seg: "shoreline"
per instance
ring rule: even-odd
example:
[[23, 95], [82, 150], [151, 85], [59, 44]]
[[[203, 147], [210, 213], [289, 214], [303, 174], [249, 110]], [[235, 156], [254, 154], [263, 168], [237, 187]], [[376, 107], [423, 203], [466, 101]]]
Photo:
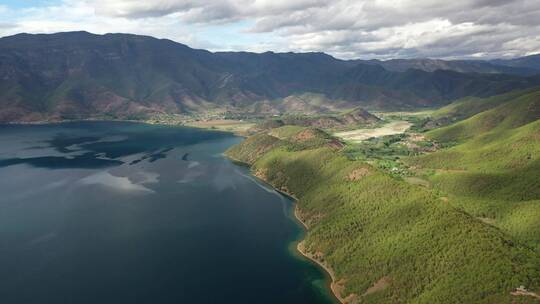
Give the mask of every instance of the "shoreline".
[[[47, 125], [67, 123], [82, 122], [129, 122], [134, 123], [153, 124], [148, 122], [140, 120], [118, 119], [102, 119], [94, 118], [96, 119], [89, 118], [87, 119], [74, 119], [56, 120], [46, 121], [48, 120], [40, 121], [15, 121], [0, 123], [6, 125]], [[171, 127], [175, 125], [169, 124]]]
[[36, 121], [20, 121], [0, 122], [0, 125], [22, 125], [20, 126], [29, 125], [50, 125], [67, 123], [84, 122], [118, 122], [137, 123], [149, 125], [176, 127], [190, 128], [211, 131], [221, 132], [228, 133], [232, 134], [236, 136], [245, 138], [249, 135], [245, 132], [236, 130], [230, 130], [217, 128], [212, 125], [204, 126], [200, 126], [194, 125], [192, 121], [187, 121], [177, 122], [171, 123], [147, 120], [119, 119], [93, 118], [88, 118], [84, 119], [72, 119], [54, 120], [46, 121], [48, 120]]
[[[340, 294], [338, 290], [339, 287], [338, 280], [333, 269], [329, 266], [321, 262], [315, 258], [305, 251], [303, 247], [305, 241], [305, 237], [294, 241], [296, 244], [295, 248], [297, 252], [301, 254], [301, 256], [313, 263], [326, 274], [329, 279], [325, 284], [332, 295], [337, 302], [343, 304], [347, 304], [348, 302], [347, 298], [343, 298]], [[309, 228], [305, 222], [301, 218], [298, 213], [299, 212], [298, 203], [298, 198], [291, 193], [289, 193], [275, 187], [260, 176], [253, 174], [252, 175], [256, 178], [260, 180], [266, 184], [270, 186], [276, 191], [282, 195], [294, 200], [294, 209], [293, 213], [295, 221], [299, 223], [304, 232], [308, 232]], [[232, 157], [225, 155], [232, 160], [244, 164], [246, 163], [236, 160]], [[245, 164], [250, 167], [252, 167], [248, 164]]]
[[[330, 278], [329, 288], [334, 297], [338, 300], [339, 303], [344, 304], [348, 303], [348, 300], [340, 295], [338, 282], [338, 280], [333, 269], [327, 265], [315, 258], [312, 254], [308, 253], [305, 249], [305, 239], [303, 239], [298, 241], [295, 247], [298, 252], [304, 257], [314, 263], [320, 268], [326, 272]], [[295, 201], [294, 213], [294, 217], [301, 225], [307, 232], [309, 229], [307, 225], [301, 218], [298, 213], [298, 206]]]
[[76, 120], [64, 120], [46, 121], [16, 122], [8, 122], [0, 123], [0, 126], [4, 125], [7, 126], [29, 126], [36, 125], [34, 126], [47, 125], [53, 125], [69, 123], [84, 122], [122, 122], [129, 123], [142, 124], [152, 126], [162, 126], [171, 127], [188, 128], [209, 131], [227, 133], [231, 134], [238, 137], [247, 138], [249, 135], [242, 132], [239, 132], [232, 130], [215, 129], [211, 127], [203, 127], [186, 124], [159, 123], [142, 120], [113, 119], [78, 119]]
[[[316, 265], [320, 269], [324, 272], [329, 279], [325, 284], [336, 301], [341, 304], [347, 304], [348, 302], [347, 298], [342, 297], [337, 289], [339, 287], [337, 278], [332, 268], [319, 261], [313, 257], [303, 249], [305, 238], [304, 238], [293, 241], [296, 243], [295, 249], [300, 255]], [[251, 172], [252, 176], [261, 181], [282, 195], [286, 196], [294, 201], [294, 205], [293, 218], [305, 232], [309, 231], [309, 227], [307, 225], [298, 214], [299, 210], [298, 205], [298, 198], [291, 193], [286, 192], [275, 187], [260, 176], [256, 175]], [[251, 165], [236, 159], [224, 153], [225, 156], [234, 162], [251, 168]]]

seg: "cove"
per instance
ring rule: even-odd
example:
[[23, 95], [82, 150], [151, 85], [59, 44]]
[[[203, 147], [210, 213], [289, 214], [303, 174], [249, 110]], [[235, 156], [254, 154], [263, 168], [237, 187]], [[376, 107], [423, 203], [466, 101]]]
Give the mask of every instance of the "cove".
[[333, 298], [325, 286], [327, 279], [322, 271], [293, 250], [295, 240], [302, 237], [302, 229], [293, 219], [293, 201], [251, 176], [248, 169], [237, 165], [222, 156], [223, 150], [243, 140], [230, 134], [212, 131], [121, 122], [77, 122], [45, 125], [0, 125], [0, 261], [0, 300], [5, 303], [333, 303]]

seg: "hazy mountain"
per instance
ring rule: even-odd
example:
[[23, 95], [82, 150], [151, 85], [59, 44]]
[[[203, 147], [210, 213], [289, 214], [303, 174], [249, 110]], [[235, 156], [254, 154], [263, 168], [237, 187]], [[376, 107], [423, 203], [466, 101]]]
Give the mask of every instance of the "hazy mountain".
[[404, 72], [409, 69], [416, 69], [431, 72], [438, 70], [447, 70], [464, 73], [489, 73], [502, 74], [500, 73], [527, 76], [540, 74], [540, 63], [536, 66], [525, 65], [514, 65], [505, 63], [505, 61], [490, 61], [492, 62], [477, 60], [451, 60], [453, 61], [436, 59], [394, 59], [384, 61], [374, 60], [368, 61], [369, 63], [379, 65], [390, 71]]
[[499, 59], [490, 61], [493, 64], [515, 68], [524, 68], [533, 69], [540, 72], [540, 54], [534, 54], [536, 55], [532, 55], [513, 59], [507, 60]]
[[525, 88], [540, 83], [540, 76], [531, 77], [497, 74], [470, 74], [438, 70], [431, 72], [409, 69], [402, 72], [392, 71], [371, 63], [339, 60], [323, 53], [268, 53], [227, 52], [215, 53], [194, 49], [172, 41], [143, 36], [123, 34], [96, 35], [85, 32], [34, 35], [22, 34], [0, 38], [0, 121], [31, 121], [48, 119], [103, 117], [137, 118], [152, 113], [183, 113], [212, 111], [258, 111], [264, 108], [266, 112], [283, 111], [303, 102], [290, 102], [292, 96], [323, 96], [324, 106], [318, 104], [318, 108], [331, 108], [336, 105], [351, 107], [360, 105], [384, 108], [398, 108], [439, 105], [464, 96], [488, 96], [519, 88]]

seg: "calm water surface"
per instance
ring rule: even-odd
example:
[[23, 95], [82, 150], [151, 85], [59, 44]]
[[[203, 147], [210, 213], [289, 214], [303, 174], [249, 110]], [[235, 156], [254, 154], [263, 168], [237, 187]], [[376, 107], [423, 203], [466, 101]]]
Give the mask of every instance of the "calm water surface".
[[274, 303], [333, 303], [324, 287], [326, 277], [318, 268], [294, 254], [290, 244], [301, 235], [301, 230], [292, 219], [290, 201], [254, 179], [245, 168], [235, 165], [221, 155], [224, 150], [242, 139], [228, 134], [191, 129], [112, 122], [85, 122], [35, 126], [0, 126], [0, 303]]

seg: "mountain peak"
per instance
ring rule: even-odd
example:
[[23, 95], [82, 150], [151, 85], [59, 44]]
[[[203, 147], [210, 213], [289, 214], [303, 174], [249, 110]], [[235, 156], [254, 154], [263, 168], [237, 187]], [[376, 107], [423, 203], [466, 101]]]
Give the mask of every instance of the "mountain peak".
[[[168, 40], [138, 35], [115, 33], [99, 35], [79, 31], [50, 34], [20, 34], [0, 39], [0, 105], [2, 109], [0, 121], [11, 121], [25, 119], [43, 119], [69, 117], [91, 117], [97, 115], [113, 115], [123, 118], [158, 113], [200, 113], [212, 108], [217, 111], [226, 109], [242, 113], [281, 111], [278, 104], [289, 96], [308, 94], [321, 97], [313, 102], [341, 104], [350, 108], [358, 106], [375, 106], [381, 108], [404, 108], [445, 104], [449, 100], [466, 96], [487, 96], [539, 84], [540, 77], [525, 78], [500, 74], [468, 74], [454, 71], [456, 66], [449, 67], [450, 72], [428, 71], [424, 68], [407, 69], [405, 73], [393, 70], [382, 61], [343, 61], [321, 52], [301, 53], [288, 53], [211, 52], [196, 49]], [[471, 64], [461, 63], [465, 67], [470, 71]], [[500, 69], [516, 70], [513, 66]]]

